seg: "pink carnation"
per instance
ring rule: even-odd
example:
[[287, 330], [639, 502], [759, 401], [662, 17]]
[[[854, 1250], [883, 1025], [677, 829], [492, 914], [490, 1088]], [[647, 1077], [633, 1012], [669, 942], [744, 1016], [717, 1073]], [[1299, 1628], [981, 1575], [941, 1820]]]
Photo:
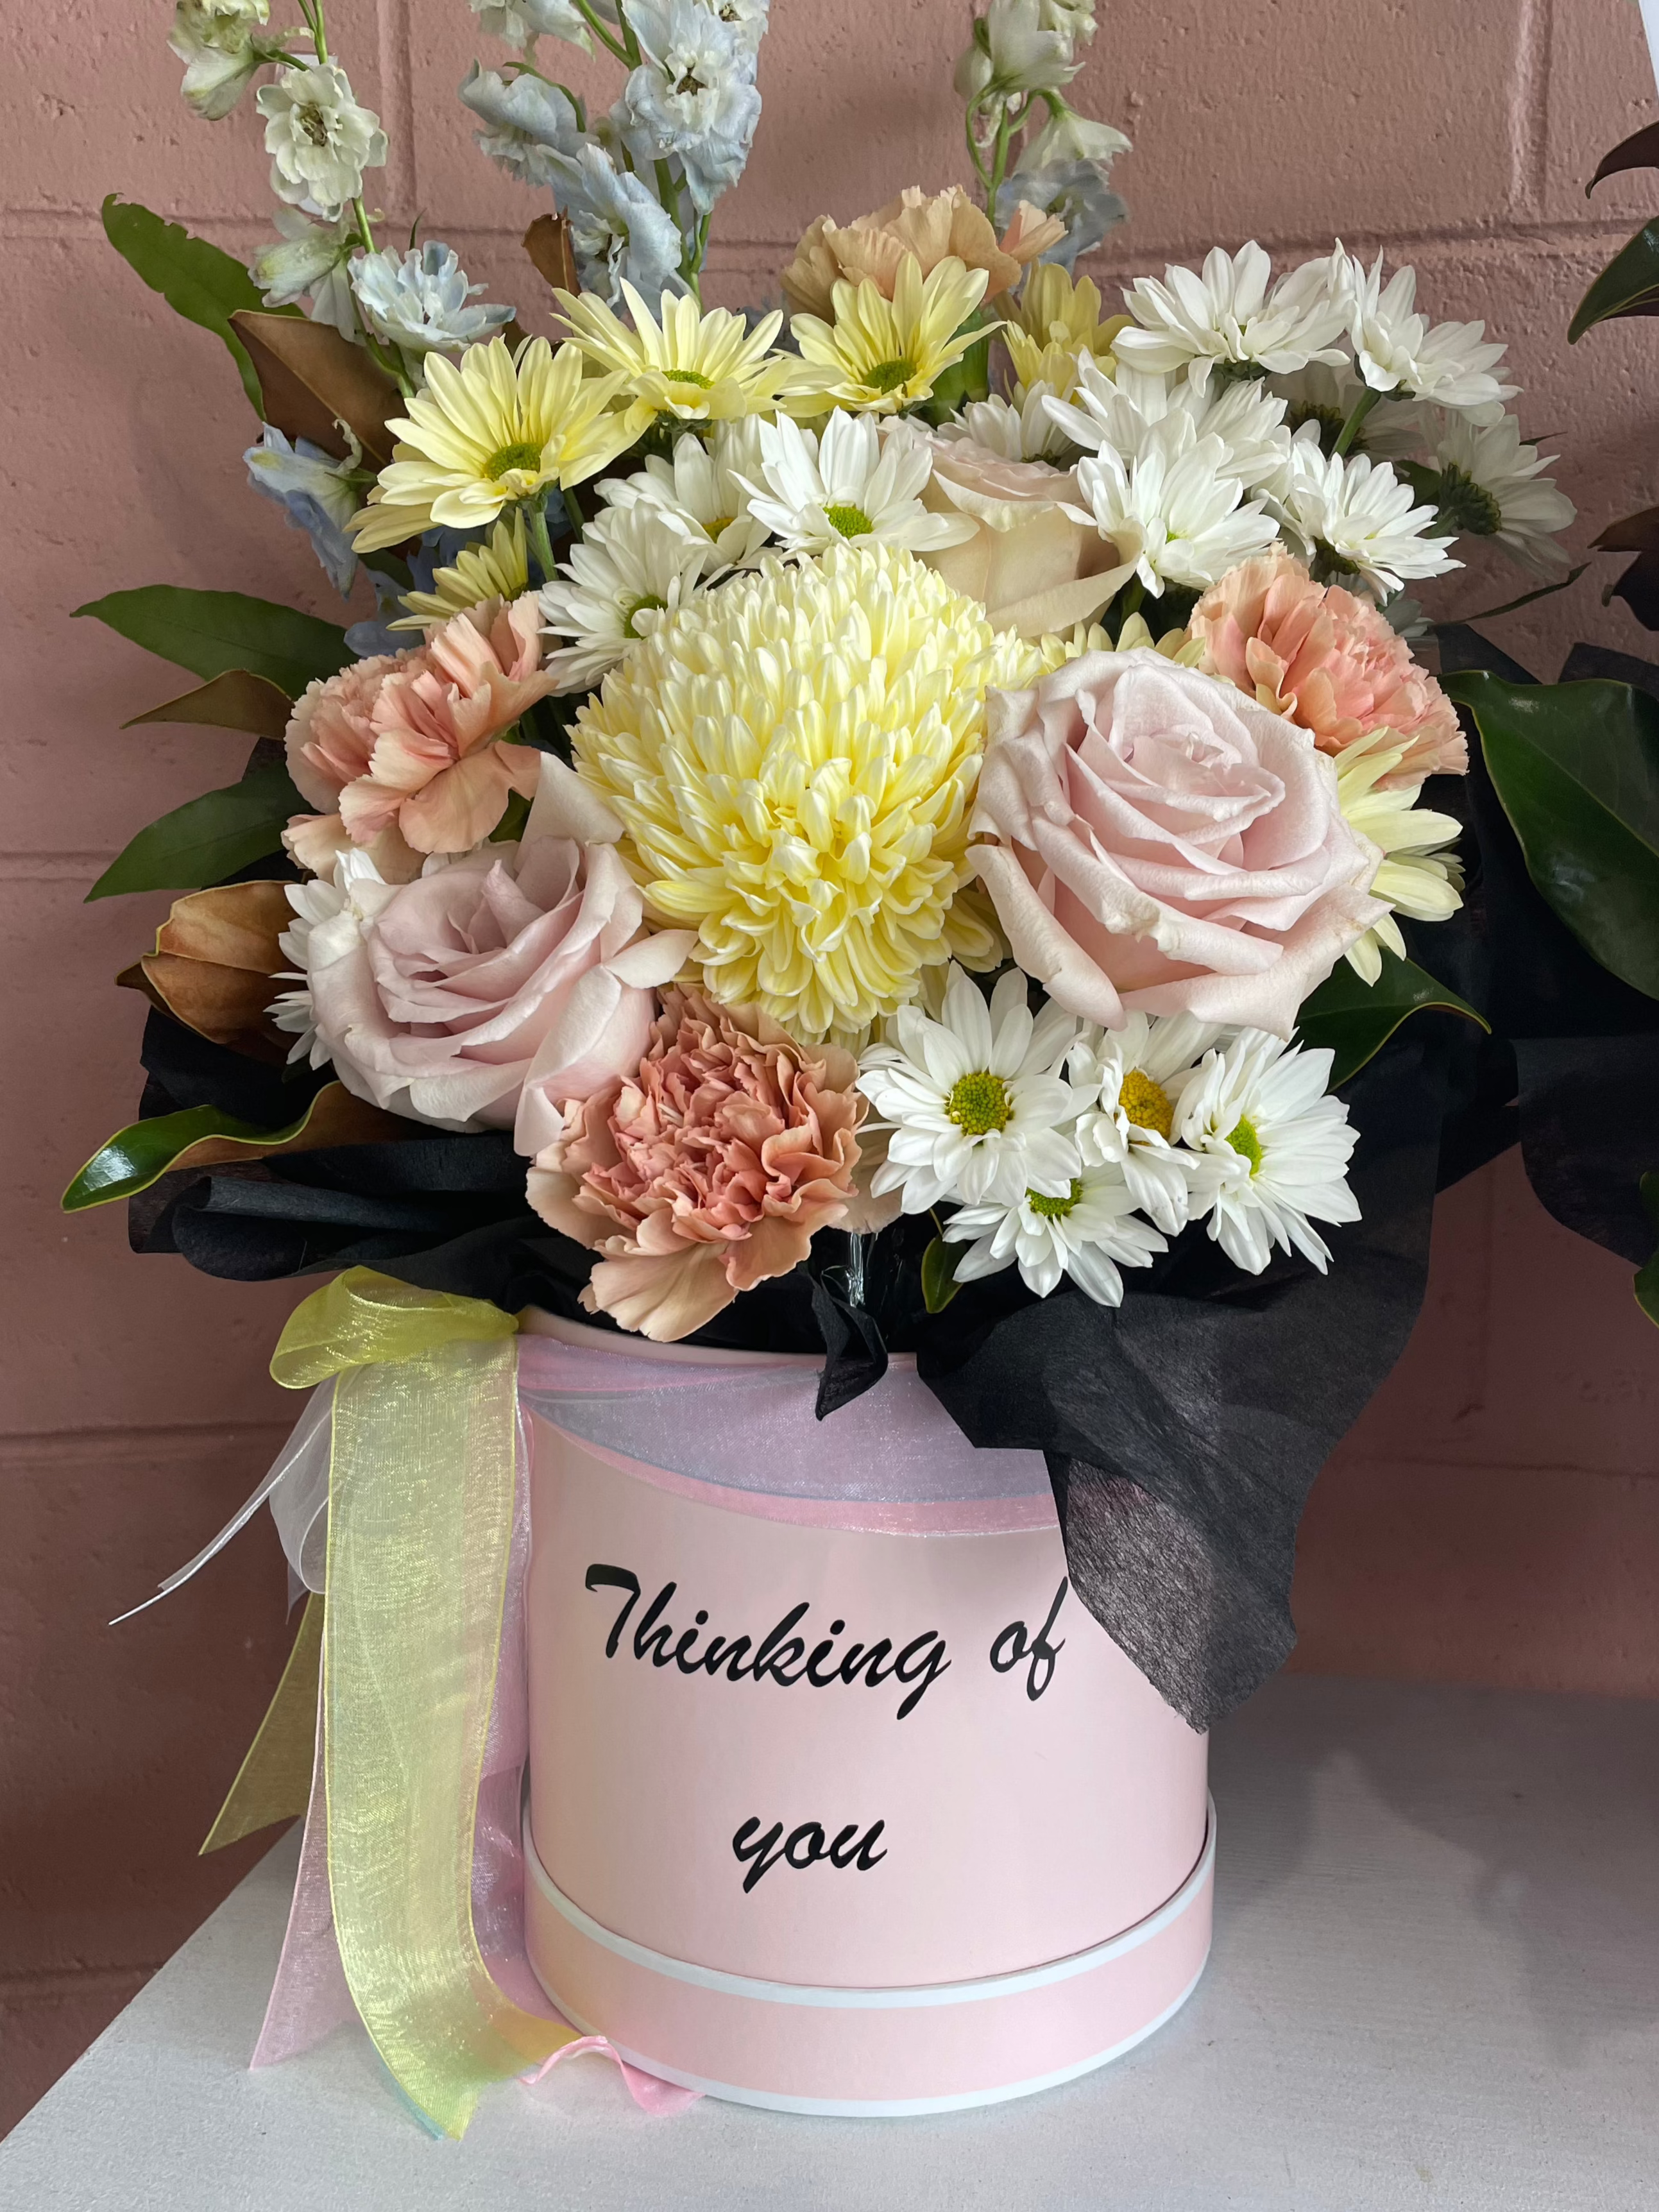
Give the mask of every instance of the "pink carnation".
[[[539, 611], [535, 594], [527, 592], [511, 605], [487, 600], [429, 633], [425, 644], [405, 653], [371, 658], [307, 689], [296, 705], [285, 737], [289, 769], [297, 787], [313, 805], [336, 812], [352, 842], [384, 850], [389, 832], [415, 854], [468, 851], [499, 824], [513, 790], [534, 797], [538, 771], [536, 751], [501, 740], [530, 706], [554, 687], [540, 666]], [[330, 816], [299, 828], [300, 848], [325, 841]]]
[[583, 1295], [585, 1306], [659, 1341], [678, 1341], [706, 1323], [739, 1292], [790, 1270], [806, 1255], [814, 1232], [848, 1217], [861, 1152], [856, 1133], [868, 1109], [854, 1087], [858, 1067], [853, 1055], [829, 1044], [805, 1050], [763, 1015], [715, 1006], [699, 995], [672, 989], [638, 1075], [614, 1081], [566, 1108], [564, 1133], [539, 1154], [529, 1175], [530, 1203], [550, 1224], [603, 1255]]
[[1409, 744], [1409, 750], [1384, 783], [1395, 788], [1413, 786], [1430, 775], [1467, 771], [1468, 751], [1453, 707], [1434, 678], [1415, 662], [1407, 647], [1370, 603], [1338, 586], [1322, 586], [1296, 562], [1281, 552], [1251, 560], [1229, 573], [1199, 600], [1189, 633], [1205, 647], [1205, 667], [1310, 731], [1320, 750], [1335, 756], [1372, 732], [1385, 727]]

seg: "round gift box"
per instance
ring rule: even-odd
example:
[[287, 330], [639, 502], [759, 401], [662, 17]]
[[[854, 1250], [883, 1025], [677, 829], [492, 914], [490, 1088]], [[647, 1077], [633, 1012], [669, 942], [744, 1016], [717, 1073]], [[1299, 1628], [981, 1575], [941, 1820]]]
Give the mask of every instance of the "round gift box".
[[532, 1426], [531, 1560], [526, 1591], [531, 1749], [525, 1826], [526, 1943], [532, 1968], [564, 2016], [659, 2077], [744, 2103], [808, 2112], [893, 2116], [965, 2107], [1037, 2091], [1103, 2064], [1152, 2033], [1191, 1994], [1209, 1950], [1214, 1816], [1206, 1792], [1206, 1743], [1168, 1706], [1072, 1594], [1043, 1459], [1036, 1452], [975, 1452], [906, 1363], [822, 1425], [813, 1419], [817, 1361], [651, 1346], [547, 1319], [521, 1340], [521, 1393]]

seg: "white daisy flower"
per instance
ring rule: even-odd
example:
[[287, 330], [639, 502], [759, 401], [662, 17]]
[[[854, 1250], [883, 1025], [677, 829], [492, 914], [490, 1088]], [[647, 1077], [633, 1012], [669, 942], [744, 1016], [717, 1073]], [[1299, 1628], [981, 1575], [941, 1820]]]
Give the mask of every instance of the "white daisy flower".
[[886, 1042], [869, 1047], [861, 1056], [859, 1087], [891, 1130], [886, 1161], [872, 1179], [874, 1195], [901, 1189], [905, 1212], [923, 1212], [942, 1200], [1018, 1206], [1027, 1191], [1064, 1199], [1082, 1163], [1066, 1133], [1084, 1101], [1059, 1074], [1078, 1027], [1074, 1018], [1051, 1003], [1035, 1019], [1028, 1010], [1026, 977], [1015, 969], [1000, 979], [988, 1006], [975, 984], [953, 963], [938, 1021], [912, 1006], [901, 1008], [886, 1024]]
[[1088, 355], [1079, 356], [1078, 382], [1071, 402], [1051, 399], [1045, 404], [1053, 422], [1079, 447], [1097, 452], [1108, 446], [1127, 460], [1137, 459], [1146, 448], [1152, 426], [1175, 415], [1189, 417], [1198, 437], [1218, 437], [1223, 445], [1224, 471], [1249, 489], [1284, 483], [1290, 462], [1291, 438], [1285, 428], [1285, 402], [1253, 381], [1219, 386], [1199, 386], [1188, 374], [1170, 378], [1123, 367], [1110, 379]]
[[1425, 412], [1422, 429], [1441, 476], [1437, 496], [1443, 524], [1457, 533], [1493, 538], [1519, 567], [1548, 581], [1565, 574], [1570, 560], [1555, 538], [1577, 520], [1574, 505], [1542, 471], [1555, 457], [1541, 457], [1536, 447], [1522, 443], [1516, 417], [1505, 413], [1493, 424], [1480, 424], [1466, 415], [1434, 410]]
[[677, 440], [672, 461], [655, 456], [647, 459], [640, 474], [600, 483], [599, 495], [616, 507], [642, 502], [666, 514], [691, 537], [706, 539], [722, 566], [740, 567], [751, 564], [769, 536], [767, 526], [750, 513], [746, 478], [760, 474], [760, 418], [749, 416], [715, 424], [709, 446], [690, 432]]
[[317, 1033], [308, 978], [312, 970], [331, 964], [356, 949], [365, 922], [379, 913], [398, 886], [387, 884], [367, 851], [350, 847], [339, 854], [330, 874], [284, 886], [295, 920], [277, 939], [279, 950], [293, 963], [289, 970], [278, 972], [271, 980], [294, 983], [300, 988], [279, 994], [266, 1008], [276, 1028], [296, 1037], [288, 1056], [290, 1065], [304, 1058], [313, 1069], [327, 1064], [331, 1056]]
[[1072, 443], [1064, 428], [1051, 416], [1047, 403], [1054, 397], [1051, 386], [1038, 379], [1030, 388], [1017, 386], [1015, 401], [994, 396], [966, 404], [958, 419], [942, 425], [935, 434], [944, 442], [971, 441], [1012, 461], [1059, 460], [1069, 453]]
[[1503, 344], [1484, 343], [1485, 323], [1431, 325], [1414, 310], [1416, 272], [1408, 267], [1399, 270], [1383, 288], [1382, 254], [1368, 273], [1358, 258], [1344, 254], [1349, 332], [1361, 375], [1370, 388], [1474, 414], [1482, 422], [1496, 422], [1504, 400], [1516, 395], [1516, 386], [1500, 383], [1492, 372], [1507, 349]]
[[1178, 371], [1190, 365], [1194, 380], [1203, 389], [1215, 369], [1287, 374], [1313, 361], [1336, 362], [1344, 358], [1336, 343], [1346, 324], [1347, 297], [1335, 287], [1340, 267], [1334, 258], [1308, 263], [1269, 288], [1272, 261], [1258, 243], [1250, 240], [1234, 258], [1217, 247], [1205, 259], [1201, 275], [1178, 266], [1167, 267], [1164, 281], [1143, 277], [1124, 293], [1124, 304], [1137, 326], [1119, 331], [1113, 348], [1120, 362], [1155, 374]]
[[1334, 1055], [1328, 1050], [1303, 1050], [1263, 1031], [1243, 1030], [1231, 1045], [1212, 1051], [1184, 1091], [1176, 1133], [1181, 1142], [1206, 1157], [1215, 1181], [1208, 1192], [1209, 1233], [1237, 1266], [1253, 1274], [1263, 1272], [1275, 1246], [1303, 1255], [1323, 1273], [1332, 1255], [1310, 1222], [1349, 1223], [1361, 1217], [1345, 1174], [1357, 1139], [1342, 1102], [1325, 1092]]
[[1091, 1095], [1095, 1102], [1074, 1126], [1073, 1137], [1085, 1164], [1109, 1166], [1122, 1176], [1133, 1202], [1164, 1232], [1176, 1235], [1189, 1218], [1195, 1185], [1204, 1179], [1206, 1163], [1174, 1142], [1173, 1133], [1182, 1096], [1206, 1054], [1224, 1032], [1188, 1014], [1158, 1020], [1136, 1012], [1120, 1030], [1106, 1031], [1091, 1024], [1082, 1032], [1068, 1056], [1066, 1074], [1074, 1087]]
[[867, 540], [915, 553], [966, 542], [979, 527], [972, 520], [933, 514], [919, 497], [932, 473], [931, 457], [921, 440], [900, 429], [884, 439], [873, 416], [831, 411], [819, 436], [786, 416], [760, 425], [762, 484], [745, 480], [751, 514], [793, 553], [817, 554], [847, 539]]
[[1083, 1168], [1060, 1196], [1027, 1190], [1011, 1204], [990, 1202], [960, 1209], [944, 1224], [945, 1241], [970, 1245], [954, 1269], [957, 1283], [992, 1275], [1017, 1262], [1024, 1285], [1040, 1297], [1050, 1296], [1065, 1273], [1095, 1303], [1111, 1307], [1121, 1305], [1124, 1289], [1119, 1265], [1143, 1266], [1168, 1248], [1164, 1239], [1134, 1212], [1135, 1201], [1119, 1169], [1096, 1164]]
[[1149, 426], [1140, 454], [1127, 461], [1109, 446], [1079, 461], [1076, 474], [1085, 509], [1066, 506], [1064, 511], [1079, 521], [1091, 522], [1117, 546], [1121, 559], [1134, 559], [1137, 574], [1147, 592], [1160, 597], [1166, 585], [1202, 591], [1242, 562], [1267, 550], [1279, 533], [1259, 501], [1243, 502], [1243, 486], [1226, 470], [1227, 451], [1219, 437], [1199, 436], [1189, 416], [1180, 411]]
[[[1345, 749], [1336, 760], [1340, 804], [1349, 825], [1381, 850], [1383, 858], [1368, 889], [1369, 896], [1386, 902], [1390, 908], [1430, 922], [1447, 920], [1462, 904], [1463, 868], [1455, 847], [1462, 828], [1455, 817], [1417, 805], [1422, 783], [1387, 789], [1382, 783], [1405, 757], [1409, 747], [1387, 729], [1379, 729]], [[1368, 985], [1380, 976], [1382, 947], [1407, 957], [1406, 942], [1391, 910], [1348, 949], [1346, 957]]]
[[1440, 520], [1434, 507], [1415, 504], [1413, 491], [1388, 465], [1359, 454], [1325, 456], [1310, 428], [1305, 428], [1293, 441], [1288, 483], [1280, 501], [1287, 520], [1310, 559], [1345, 577], [1358, 574], [1381, 598], [1400, 591], [1406, 580], [1433, 576], [1462, 565], [1450, 555], [1449, 537], [1429, 535]]
[[556, 675], [559, 691], [588, 690], [623, 657], [629, 645], [648, 634], [659, 617], [690, 600], [714, 556], [708, 538], [685, 531], [661, 507], [643, 500], [605, 508], [590, 521], [559, 568], [559, 579], [542, 588], [539, 601], [547, 631], [573, 642], [549, 654], [544, 666]]

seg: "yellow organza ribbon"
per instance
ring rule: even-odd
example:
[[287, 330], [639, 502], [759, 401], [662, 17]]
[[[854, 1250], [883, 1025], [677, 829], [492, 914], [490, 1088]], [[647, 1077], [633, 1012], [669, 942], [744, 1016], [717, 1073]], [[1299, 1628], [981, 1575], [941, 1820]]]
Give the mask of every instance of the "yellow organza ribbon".
[[335, 1376], [322, 1675], [329, 1878], [340, 1957], [357, 2010], [396, 2081], [437, 2129], [459, 2137], [485, 2086], [542, 2062], [574, 2033], [516, 2007], [493, 1982], [479, 1950], [471, 1912], [474, 1821], [495, 1688], [515, 1498], [516, 1321], [487, 1303], [416, 1288], [356, 1267], [306, 1300], [287, 1323], [270, 1365], [277, 1382], [298, 1389]]

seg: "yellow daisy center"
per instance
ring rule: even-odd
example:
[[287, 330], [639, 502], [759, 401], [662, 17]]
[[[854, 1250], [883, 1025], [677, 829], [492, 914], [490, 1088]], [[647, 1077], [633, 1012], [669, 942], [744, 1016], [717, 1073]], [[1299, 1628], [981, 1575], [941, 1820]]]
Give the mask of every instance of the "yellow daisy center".
[[539, 468], [542, 456], [542, 447], [528, 441], [520, 441], [502, 446], [489, 456], [484, 465], [484, 475], [489, 479], [497, 480], [515, 471], [535, 471]]
[[713, 388], [711, 378], [695, 370], [681, 368], [665, 369], [663, 373], [665, 381], [685, 384], [705, 390]]
[[1028, 1189], [1025, 1202], [1033, 1213], [1044, 1219], [1065, 1218], [1076, 1208], [1083, 1194], [1083, 1180], [1073, 1177], [1068, 1194], [1061, 1196], [1047, 1195]]
[[915, 365], [909, 359], [901, 356], [872, 365], [864, 372], [863, 380], [872, 389], [884, 395], [908, 382], [916, 374]]
[[1249, 1116], [1242, 1116], [1226, 1139], [1230, 1147], [1247, 1160], [1252, 1176], [1260, 1170], [1264, 1157], [1262, 1145], [1255, 1126]]
[[1121, 1111], [1132, 1124], [1152, 1130], [1167, 1140], [1172, 1133], [1174, 1105], [1164, 1089], [1142, 1070], [1136, 1068], [1127, 1073], [1120, 1087], [1119, 1102]]
[[849, 504], [836, 504], [826, 507], [824, 513], [832, 527], [843, 538], [848, 538], [869, 533], [874, 528], [871, 518], [857, 506]]
[[1012, 1117], [1012, 1103], [1009, 1088], [1003, 1078], [988, 1071], [975, 1071], [964, 1075], [955, 1083], [945, 1103], [945, 1115], [971, 1137], [1003, 1130]]

